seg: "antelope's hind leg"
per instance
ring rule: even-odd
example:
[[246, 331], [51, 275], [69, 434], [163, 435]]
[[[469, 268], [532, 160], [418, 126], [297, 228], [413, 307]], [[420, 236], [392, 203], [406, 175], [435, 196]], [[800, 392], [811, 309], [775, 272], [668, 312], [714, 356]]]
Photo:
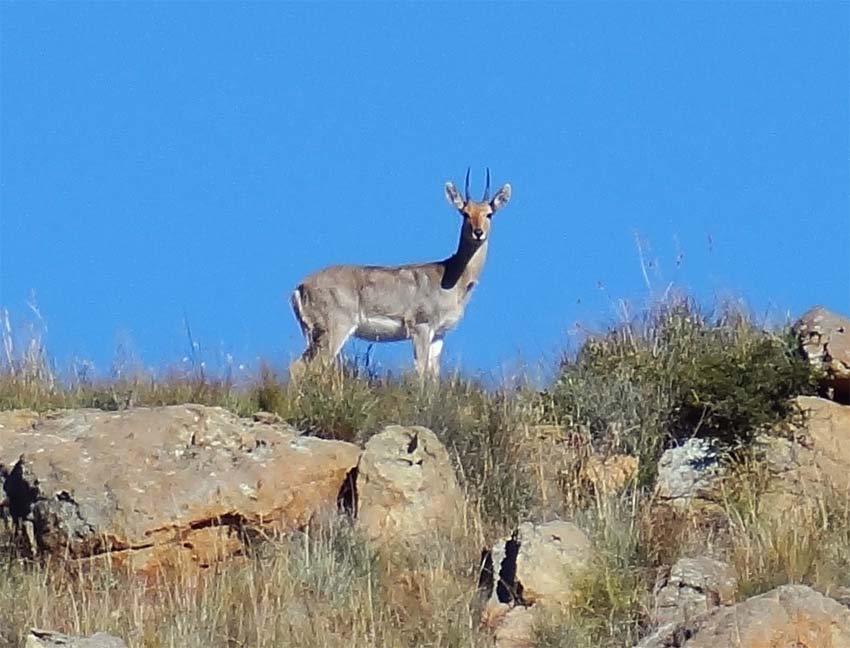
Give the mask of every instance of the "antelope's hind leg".
[[318, 362], [325, 364], [332, 364], [335, 360], [345, 343], [355, 330], [356, 326], [346, 322], [323, 326], [314, 326], [305, 331], [307, 342], [307, 348], [299, 359], [295, 360], [290, 367], [290, 376], [302, 375], [306, 365]]

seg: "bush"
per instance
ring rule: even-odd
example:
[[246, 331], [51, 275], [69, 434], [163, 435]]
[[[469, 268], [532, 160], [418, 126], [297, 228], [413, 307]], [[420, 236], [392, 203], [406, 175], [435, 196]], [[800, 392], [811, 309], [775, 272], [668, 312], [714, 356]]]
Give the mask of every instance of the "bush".
[[795, 352], [790, 335], [762, 330], [738, 309], [727, 307], [714, 316], [706, 315], [691, 299], [677, 298], [654, 306], [641, 319], [621, 325], [587, 341], [574, 357], [563, 358], [559, 376], [552, 390], [552, 415], [561, 421], [576, 427], [596, 442], [612, 450], [628, 452], [641, 457], [641, 481], [646, 484], [653, 478], [657, 459], [666, 447], [694, 436], [710, 438], [723, 448], [736, 451], [748, 446], [756, 432], [789, 417], [793, 412], [792, 396], [814, 392], [815, 383], [811, 368]]

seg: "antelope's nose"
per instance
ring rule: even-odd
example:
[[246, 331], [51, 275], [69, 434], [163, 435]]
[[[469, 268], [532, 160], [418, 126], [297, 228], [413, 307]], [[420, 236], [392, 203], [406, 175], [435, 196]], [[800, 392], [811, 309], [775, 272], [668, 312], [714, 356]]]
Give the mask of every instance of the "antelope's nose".
[[473, 231], [474, 234], [477, 239], [481, 239], [484, 235], [484, 233], [483, 229], [479, 228], [475, 228]]

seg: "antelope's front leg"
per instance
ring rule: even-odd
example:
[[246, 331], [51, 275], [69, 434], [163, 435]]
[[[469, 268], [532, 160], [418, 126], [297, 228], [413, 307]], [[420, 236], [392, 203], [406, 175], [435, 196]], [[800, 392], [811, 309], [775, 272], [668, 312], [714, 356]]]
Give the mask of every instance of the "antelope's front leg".
[[421, 376], [425, 376], [429, 371], [431, 353], [430, 352], [432, 344], [434, 340], [434, 334], [432, 329], [426, 325], [419, 324], [413, 327], [410, 332], [413, 345], [414, 357], [415, 365], [417, 373]]
[[443, 346], [443, 336], [435, 336], [432, 340], [429, 346], [428, 353], [428, 365], [427, 370], [431, 377], [438, 379], [440, 374], [440, 357]]

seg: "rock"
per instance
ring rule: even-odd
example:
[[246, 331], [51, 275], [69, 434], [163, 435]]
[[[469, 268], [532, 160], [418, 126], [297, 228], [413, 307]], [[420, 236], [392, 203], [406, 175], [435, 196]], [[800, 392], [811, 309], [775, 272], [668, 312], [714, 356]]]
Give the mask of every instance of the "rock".
[[418, 620], [431, 616], [434, 612], [435, 595], [431, 586], [436, 575], [421, 566], [415, 569], [406, 568], [401, 566], [394, 566], [394, 568], [382, 574], [380, 580], [382, 591], [391, 592], [390, 601], [393, 615], [399, 619], [408, 620]]
[[737, 575], [733, 567], [727, 563], [705, 557], [683, 558], [677, 561], [656, 585], [654, 621], [658, 626], [674, 622], [684, 622], [715, 607], [732, 604], [737, 590]]
[[757, 439], [757, 448], [771, 477], [758, 503], [767, 514], [779, 518], [785, 518], [790, 510], [801, 512], [820, 505], [820, 501], [844, 497], [850, 490], [850, 408], [822, 398], [803, 396], [795, 400], [804, 415], [804, 424], [792, 430], [791, 438], [763, 435]]
[[[39, 414], [31, 410], [25, 409], [0, 411], [0, 440], [6, 435], [10, 435], [15, 433], [32, 429], [39, 419]], [[8, 505], [3, 487], [5, 476], [4, 472], [0, 469], [0, 520], [2, 520]]]
[[519, 603], [525, 605], [532, 605], [540, 601], [567, 603], [572, 596], [575, 579], [588, 568], [593, 555], [590, 541], [585, 532], [572, 522], [564, 521], [554, 521], [538, 525], [527, 522], [522, 524], [510, 538], [504, 538], [492, 548], [492, 559], [495, 570], [498, 565], [498, 579], [492, 593], [492, 600], [504, 603]]
[[511, 537], [502, 539], [485, 555], [482, 584], [489, 596], [481, 622], [494, 630], [496, 638], [503, 637], [503, 647], [527, 645], [522, 641], [530, 642], [533, 637], [523, 635], [523, 627], [531, 633], [532, 617], [518, 609], [536, 606], [565, 606], [572, 600], [576, 583], [590, 567], [593, 553], [589, 537], [572, 522], [555, 521], [537, 525], [528, 522], [521, 524]]
[[637, 475], [639, 462], [635, 456], [616, 454], [605, 457], [594, 455], [589, 456], [582, 466], [580, 476], [582, 480], [590, 484], [595, 491], [603, 495], [612, 495], [622, 492], [628, 484], [632, 483]]
[[850, 319], [818, 306], [806, 312], [794, 326], [801, 350], [810, 363], [824, 373], [824, 387], [830, 397], [843, 403], [850, 403]]
[[850, 587], [842, 586], [834, 587], [831, 592], [825, 593], [845, 607], [850, 609]]
[[535, 644], [534, 637], [535, 617], [533, 608], [521, 607], [508, 608], [494, 629], [493, 637], [496, 648], [532, 648]]
[[448, 452], [433, 432], [423, 427], [390, 425], [367, 441], [358, 466], [356, 482], [356, 526], [372, 541], [413, 541], [433, 534], [451, 530], [461, 519], [464, 501]]
[[0, 411], [0, 433], [5, 432], [25, 431], [33, 428], [41, 416], [32, 410], [24, 409], [17, 409], [11, 410]]
[[686, 509], [695, 505], [713, 502], [716, 498], [725, 475], [725, 469], [718, 456], [707, 440], [693, 437], [680, 446], [666, 450], [662, 455], [658, 463], [658, 471], [656, 480], [655, 493], [659, 500], [677, 508]]
[[105, 633], [99, 632], [89, 637], [74, 637], [55, 632], [32, 629], [25, 640], [24, 648], [127, 648], [126, 643], [118, 637]]
[[341, 486], [358, 462], [359, 448], [350, 444], [300, 436], [287, 426], [254, 424], [219, 408], [185, 405], [107, 412], [95, 410], [68, 410], [40, 420], [29, 432], [0, 432], [0, 468], [9, 474], [4, 484], [10, 514], [23, 528], [16, 541], [21, 550], [74, 559], [106, 559], [113, 565], [151, 574], [168, 567], [204, 566], [244, 550], [244, 541], [253, 533], [284, 532], [301, 527], [322, 510], [335, 508]]
[[686, 622], [667, 624], [638, 644], [635, 648], [718, 648], [723, 647], [748, 648], [847, 648], [850, 644], [850, 610], [804, 585], [786, 585], [729, 607], [720, 607]]
[[267, 424], [275, 424], [282, 423], [283, 419], [277, 414], [272, 412], [262, 411], [253, 412], [252, 419], [256, 422]]
[[573, 481], [570, 478], [578, 468], [582, 457], [591, 451], [585, 438], [563, 426], [546, 424], [523, 426], [517, 437], [517, 464], [530, 477], [527, 481], [539, 489], [535, 494], [535, 498], [540, 501], [544, 510], [557, 511], [563, 507], [565, 496], [575, 498], [578, 494], [564, 488]]

